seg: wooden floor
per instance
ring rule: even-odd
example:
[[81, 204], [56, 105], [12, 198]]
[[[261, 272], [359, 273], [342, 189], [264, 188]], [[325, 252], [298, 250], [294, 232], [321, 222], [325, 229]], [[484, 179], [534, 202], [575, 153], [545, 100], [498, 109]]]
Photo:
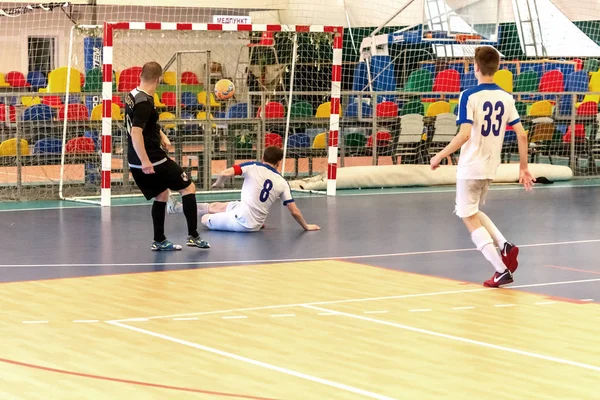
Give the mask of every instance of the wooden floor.
[[288, 399], [597, 399], [600, 391], [600, 309], [598, 304], [556, 299], [512, 289], [486, 289], [479, 285], [337, 261], [307, 262], [66, 279], [2, 284], [0, 295], [0, 370], [2, 399], [214, 399], [225, 398]]

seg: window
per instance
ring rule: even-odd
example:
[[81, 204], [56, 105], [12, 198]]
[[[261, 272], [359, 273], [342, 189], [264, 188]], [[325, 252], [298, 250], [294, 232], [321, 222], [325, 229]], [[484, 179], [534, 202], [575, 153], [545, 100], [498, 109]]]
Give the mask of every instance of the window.
[[28, 37], [28, 71], [35, 71], [44, 73], [47, 76], [55, 67], [55, 49], [56, 39], [52, 37]]

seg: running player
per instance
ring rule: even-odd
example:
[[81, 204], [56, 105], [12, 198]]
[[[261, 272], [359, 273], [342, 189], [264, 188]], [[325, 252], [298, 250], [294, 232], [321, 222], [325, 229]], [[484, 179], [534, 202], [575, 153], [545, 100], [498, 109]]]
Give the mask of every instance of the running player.
[[[507, 124], [517, 133], [520, 162], [519, 182], [529, 191], [534, 184], [534, 180], [528, 169], [527, 156], [527, 135], [521, 123], [512, 95], [504, 91], [494, 83], [493, 77], [499, 67], [500, 57], [498, 51], [490, 46], [477, 47], [475, 54], [475, 74], [478, 80], [478, 86], [462, 92], [459, 100], [457, 122], [460, 126], [459, 132], [443, 150], [432, 158], [430, 163], [433, 170], [438, 168], [442, 160], [461, 149], [457, 170], [456, 199], [455, 212], [464, 222], [476, 247], [494, 267], [496, 272], [490, 279], [484, 282], [484, 286], [497, 287], [513, 282], [513, 274], [518, 266], [518, 247], [507, 241], [488, 216], [479, 210], [479, 205], [484, 204], [489, 185], [493, 180], [501, 161], [501, 151]], [[494, 243], [501, 250], [499, 255]]]
[[[259, 231], [263, 226], [271, 207], [276, 200], [280, 198], [296, 221], [307, 231], [320, 230], [319, 225], [307, 224], [293, 199], [289, 185], [277, 171], [283, 157], [283, 152], [279, 147], [271, 146], [265, 149], [262, 162], [252, 162], [236, 165], [223, 171], [212, 187], [223, 187], [224, 181], [231, 176], [240, 175], [245, 177], [241, 192], [241, 201], [221, 203], [198, 203], [198, 210], [202, 225], [209, 229], [214, 230], [238, 232], [250, 232]], [[169, 196], [168, 213], [180, 213], [184, 211], [182, 205]]]
[[137, 185], [147, 200], [154, 199], [151, 211], [154, 231], [154, 240], [150, 248], [155, 251], [164, 251], [179, 250], [183, 247], [168, 241], [164, 233], [165, 214], [169, 193], [169, 189], [179, 191], [182, 196], [182, 208], [187, 222], [188, 232], [187, 245], [202, 248], [210, 248], [209, 244], [201, 239], [197, 231], [197, 208], [195, 196], [195, 186], [179, 165], [169, 158], [164, 149], [171, 144], [158, 123], [159, 117], [154, 105], [154, 94], [162, 76], [162, 68], [157, 62], [149, 62], [142, 67], [140, 85], [126, 96], [125, 118], [128, 135], [128, 161], [131, 173]]

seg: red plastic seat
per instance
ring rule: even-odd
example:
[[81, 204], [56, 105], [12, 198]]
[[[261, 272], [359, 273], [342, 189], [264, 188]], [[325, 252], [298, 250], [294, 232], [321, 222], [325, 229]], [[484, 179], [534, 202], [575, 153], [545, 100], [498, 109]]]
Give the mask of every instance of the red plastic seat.
[[575, 64], [575, 71], [579, 71], [583, 69], [583, 61], [581, 59], [577, 58], [573, 59], [573, 61]]
[[564, 92], [564, 77], [563, 73], [559, 70], [552, 70], [545, 73], [542, 77], [539, 84], [539, 92]]
[[58, 120], [65, 120], [65, 110], [66, 112], [66, 117], [68, 121], [87, 121], [89, 118], [89, 112], [86, 106], [82, 104], [71, 104], [67, 106], [63, 106], [59, 109], [58, 116]]
[[[265, 119], [273, 119], [284, 118], [285, 114], [284, 106], [278, 102], [268, 102], [265, 107]], [[257, 118], [261, 118], [262, 108], [263, 107], [259, 107], [257, 115]]]
[[437, 74], [434, 80], [433, 91], [438, 92], [460, 92], [460, 73], [453, 69], [449, 69], [441, 71]]
[[31, 85], [27, 82], [26, 78], [23, 73], [16, 71], [11, 71], [7, 73], [5, 77], [5, 81], [8, 83], [13, 87], [28, 87]]
[[[4, 104], [0, 104], [0, 122], [7, 122], [6, 107], [6, 105]], [[16, 120], [16, 110], [14, 106], [10, 105], [9, 108], [9, 120], [8, 122], [15, 122]]]
[[142, 67], [135, 66], [123, 70], [120, 75], [119, 79], [118, 88], [118, 92], [129, 92], [137, 87], [139, 83], [142, 70]]
[[396, 103], [389, 101], [384, 101], [386, 102], [379, 103], [376, 107], [376, 115], [379, 117], [390, 118], [399, 116], [398, 115], [398, 106]]
[[598, 114], [598, 104], [592, 101], [588, 101], [583, 103], [577, 108], [577, 110], [576, 114], [579, 116], [594, 116]]
[[164, 92], [161, 97], [161, 101], [165, 106], [170, 107], [176, 107], [177, 105], [177, 100], [176, 93], [172, 92]]
[[41, 100], [43, 105], [44, 104], [45, 104], [49, 106], [57, 108], [63, 106], [62, 98], [59, 96], [43, 96]]
[[89, 137], [78, 137], [69, 140], [66, 144], [66, 148], [65, 149], [66, 153], [75, 154], [88, 154], [95, 153], [95, 145], [93, 139]]
[[197, 76], [194, 72], [186, 71], [182, 73], [181, 82], [183, 84], [196, 85], [200, 84]]
[[[385, 131], [381, 131], [376, 133], [377, 141], [377, 146], [378, 148], [385, 147], [390, 145], [392, 141], [392, 137], [390, 133], [390, 132]], [[368, 137], [366, 147], [372, 147], [373, 145], [373, 135], [372, 135]]]
[[276, 146], [282, 148], [283, 146], [282, 139], [280, 135], [273, 133], [266, 133], [265, 138], [265, 147], [274, 146]]
[[123, 108], [125, 107], [120, 96], [112, 96], [112, 103], [117, 105], [121, 108]]

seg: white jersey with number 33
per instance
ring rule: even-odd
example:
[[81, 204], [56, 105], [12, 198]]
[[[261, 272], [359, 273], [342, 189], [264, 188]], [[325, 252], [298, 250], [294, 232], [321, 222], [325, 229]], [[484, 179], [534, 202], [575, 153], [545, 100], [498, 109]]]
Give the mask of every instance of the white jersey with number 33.
[[270, 208], [274, 202], [281, 198], [284, 206], [294, 201], [289, 185], [276, 169], [267, 164], [256, 162], [251, 162], [233, 166], [236, 174], [245, 177], [241, 192], [241, 205], [245, 210], [246, 218], [250, 217], [260, 226], [263, 224], [267, 217]]
[[469, 140], [462, 146], [457, 171], [457, 179], [494, 179], [501, 160], [501, 153], [506, 127], [514, 125], [520, 121], [513, 97], [494, 83], [482, 84], [462, 92], [459, 100], [457, 120], [458, 124], [468, 123], [472, 124], [472, 132]]

